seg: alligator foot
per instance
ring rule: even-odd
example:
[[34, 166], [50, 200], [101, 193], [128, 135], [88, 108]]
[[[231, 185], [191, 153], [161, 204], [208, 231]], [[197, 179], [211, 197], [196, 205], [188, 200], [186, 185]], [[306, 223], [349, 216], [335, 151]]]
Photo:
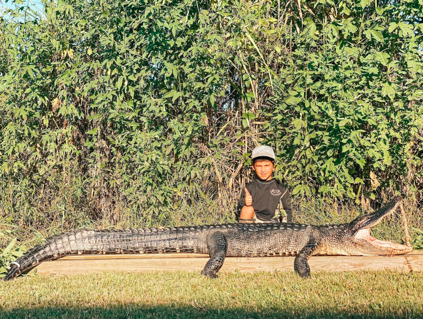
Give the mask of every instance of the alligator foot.
[[297, 273], [302, 277], [305, 278], [310, 277], [310, 268], [308, 263], [308, 259], [319, 247], [319, 243], [312, 237], [310, 241], [304, 247], [299, 253], [296, 257], [294, 261], [294, 268]]
[[302, 257], [298, 256], [295, 259], [294, 264], [294, 268], [298, 275], [304, 278], [307, 278], [311, 276], [310, 273], [310, 268], [306, 257]]
[[220, 270], [223, 265], [226, 255], [228, 247], [227, 244], [227, 240], [225, 236], [222, 232], [215, 232], [207, 236], [206, 240], [210, 258], [201, 273], [206, 276], [212, 278], [218, 278], [217, 272]]

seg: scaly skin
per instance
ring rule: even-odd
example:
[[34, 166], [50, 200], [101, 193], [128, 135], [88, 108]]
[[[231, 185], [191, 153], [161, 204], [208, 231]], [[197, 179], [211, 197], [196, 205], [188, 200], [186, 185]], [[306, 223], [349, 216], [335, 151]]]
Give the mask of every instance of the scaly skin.
[[380, 241], [370, 237], [369, 228], [379, 223], [381, 219], [393, 212], [400, 202], [399, 198], [377, 212], [369, 215], [360, 216], [348, 224], [325, 226], [302, 225], [289, 223], [253, 224], [234, 224], [188, 227], [137, 229], [107, 231], [91, 230], [82, 230], [66, 233], [48, 238], [45, 244], [36, 246], [12, 263], [4, 280], [8, 281], [23, 273], [28, 271], [44, 261], [57, 259], [72, 254], [112, 254], [165, 253], [201, 253], [210, 255], [210, 259], [203, 269], [202, 274], [209, 277], [216, 278], [219, 271], [223, 264], [225, 257], [296, 256], [294, 263], [294, 269], [301, 277], [310, 277], [308, 258], [313, 255], [381, 255], [404, 254], [412, 251], [410, 247], [389, 242]]

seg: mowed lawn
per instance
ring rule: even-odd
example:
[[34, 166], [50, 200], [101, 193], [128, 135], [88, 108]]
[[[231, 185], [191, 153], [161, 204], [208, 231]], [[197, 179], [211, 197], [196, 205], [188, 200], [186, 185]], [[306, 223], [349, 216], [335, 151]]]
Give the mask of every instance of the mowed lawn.
[[252, 274], [242, 274], [238, 272], [220, 275], [220, 279], [209, 279], [192, 272], [116, 273], [77, 276], [32, 276], [9, 282], [0, 282], [0, 318], [198, 318], [322, 318], [423, 318], [423, 273], [399, 273], [388, 271], [376, 272], [362, 271], [337, 273], [319, 272], [312, 273], [312, 278], [306, 279], [299, 278], [294, 272], [263, 272]]

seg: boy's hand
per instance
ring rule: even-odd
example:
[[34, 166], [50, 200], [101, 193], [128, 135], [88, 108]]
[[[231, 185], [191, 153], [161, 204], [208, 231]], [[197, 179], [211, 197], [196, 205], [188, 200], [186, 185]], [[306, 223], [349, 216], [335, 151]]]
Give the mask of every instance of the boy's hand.
[[247, 188], [245, 188], [245, 206], [251, 206], [253, 201], [252, 195], [249, 192]]

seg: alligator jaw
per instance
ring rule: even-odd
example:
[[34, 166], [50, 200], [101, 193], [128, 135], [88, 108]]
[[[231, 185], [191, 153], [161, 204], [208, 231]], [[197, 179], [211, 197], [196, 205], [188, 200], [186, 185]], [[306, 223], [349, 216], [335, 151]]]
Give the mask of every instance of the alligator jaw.
[[353, 254], [362, 255], [392, 255], [405, 254], [412, 251], [412, 247], [388, 241], [378, 240], [370, 235], [370, 228], [378, 225], [387, 216], [393, 213], [401, 202], [401, 198], [396, 198], [386, 206], [383, 207], [375, 213], [361, 216], [352, 221], [347, 228], [352, 234], [354, 246], [354, 250]]
[[375, 238], [370, 235], [370, 229], [366, 228], [358, 231], [354, 237], [354, 241], [356, 244], [356, 248], [360, 249], [361, 247], [363, 250], [363, 254], [374, 255], [396, 255], [405, 254], [410, 252], [414, 249], [408, 246], [396, 243], [390, 241], [386, 241], [380, 240]]
[[364, 229], [368, 229], [373, 227], [377, 225], [381, 222], [383, 218], [393, 213], [401, 202], [401, 198], [396, 198], [386, 206], [382, 207], [381, 209], [374, 213], [366, 215], [360, 216], [351, 222], [350, 222], [348, 226], [348, 230], [352, 231], [354, 233]]

